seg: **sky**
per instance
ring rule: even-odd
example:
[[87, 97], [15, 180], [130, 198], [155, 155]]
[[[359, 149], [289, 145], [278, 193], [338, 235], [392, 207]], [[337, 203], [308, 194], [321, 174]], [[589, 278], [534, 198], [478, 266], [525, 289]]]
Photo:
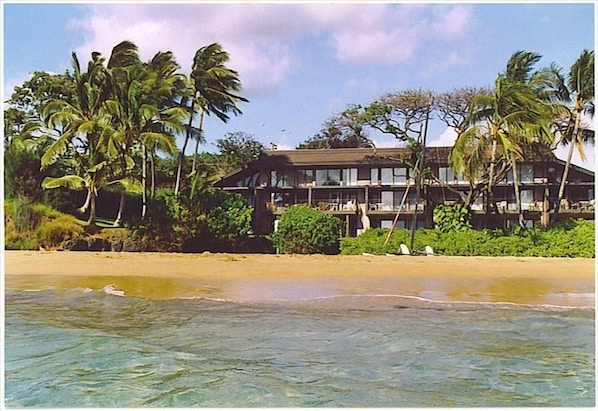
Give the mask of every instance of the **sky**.
[[[291, 149], [319, 132], [325, 121], [353, 104], [366, 105], [387, 93], [419, 88], [442, 92], [458, 88], [491, 86], [511, 55], [518, 50], [529, 50], [543, 55], [538, 67], [557, 63], [566, 73], [584, 49], [594, 50], [596, 9], [593, 2], [508, 3], [286, 2], [211, 2], [121, 2], [31, 3], [3, 1], [3, 72], [2, 85], [3, 101], [8, 98], [14, 86], [22, 84], [35, 71], [61, 73], [70, 68], [70, 53], [76, 52], [83, 65], [95, 50], [108, 57], [115, 44], [129, 39], [139, 47], [141, 58], [148, 61], [158, 51], [172, 51], [183, 73], [188, 73], [196, 50], [214, 42], [219, 42], [230, 55], [228, 66], [238, 72], [243, 88], [241, 94], [250, 101], [238, 105], [243, 113], [224, 124], [214, 116], [208, 118], [204, 126], [207, 141], [203, 150], [215, 151], [215, 142], [230, 132], [245, 132], [266, 145], [276, 144], [279, 149]], [[438, 121], [432, 121], [428, 137], [429, 145], [452, 145], [456, 134]], [[395, 147], [399, 142], [386, 136], [369, 134], [379, 147]], [[595, 148], [586, 148], [587, 162], [574, 158], [575, 163], [594, 170]], [[564, 159], [563, 150], [556, 155]]]

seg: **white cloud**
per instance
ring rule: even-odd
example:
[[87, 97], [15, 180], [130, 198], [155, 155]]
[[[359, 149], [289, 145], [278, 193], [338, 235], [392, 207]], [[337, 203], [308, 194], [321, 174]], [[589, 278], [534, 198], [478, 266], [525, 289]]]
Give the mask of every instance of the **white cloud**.
[[462, 37], [463, 36], [468, 33], [471, 26], [471, 21], [473, 18], [472, 8], [466, 6], [458, 5], [456, 6], [447, 6], [434, 8], [438, 17], [438, 19], [433, 23], [433, 28], [439, 38], [449, 39], [450, 40]]
[[2, 91], [3, 98], [2, 100], [3, 102], [9, 99], [14, 91], [15, 86], [21, 86], [24, 82], [30, 78], [32, 73], [24, 75], [14, 78], [4, 79]]
[[458, 135], [456, 131], [451, 127], [447, 127], [443, 133], [435, 140], [430, 141], [426, 146], [437, 147], [444, 147], [453, 146]]
[[[469, 6], [398, 4], [219, 4], [212, 3], [200, 4], [96, 4], [86, 19], [73, 24], [86, 41], [76, 50], [82, 62], [94, 51], [99, 51], [108, 56], [115, 45], [125, 39], [135, 42], [139, 47], [142, 58], [146, 60], [159, 51], [171, 50], [184, 71], [188, 71], [195, 51], [202, 46], [215, 42], [221, 43], [231, 56], [230, 67], [238, 71], [246, 94], [253, 95], [274, 92], [296, 70], [304, 64], [295, 53], [295, 47], [309, 47], [309, 41], [321, 42], [331, 48], [332, 55], [342, 62], [353, 64], [386, 64], [403, 63], [414, 57], [418, 50], [435, 42], [461, 37], [469, 30], [467, 23], [472, 14]], [[460, 58], [455, 54], [451, 59], [455, 64]]]

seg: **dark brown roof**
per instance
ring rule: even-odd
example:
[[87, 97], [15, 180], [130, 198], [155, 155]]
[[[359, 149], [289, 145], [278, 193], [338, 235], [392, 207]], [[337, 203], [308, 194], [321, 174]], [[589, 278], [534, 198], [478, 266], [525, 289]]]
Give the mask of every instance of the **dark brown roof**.
[[[410, 163], [411, 152], [409, 148], [342, 148], [340, 149], [306, 149], [284, 150], [272, 150], [266, 151], [254, 162], [244, 169], [236, 170], [221, 179], [216, 185], [225, 185], [232, 176], [236, 178], [243, 177], [264, 169], [277, 169], [289, 167], [350, 166], [365, 164], [394, 165], [405, 162]], [[447, 165], [450, 151], [453, 147], [426, 147], [425, 156], [427, 164]], [[532, 149], [525, 153], [526, 160], [534, 162], [547, 161], [559, 161], [548, 147], [540, 146]], [[594, 173], [588, 170], [584, 171], [586, 172]]]
[[[395, 164], [407, 160], [411, 157], [411, 151], [407, 148], [345, 148], [341, 149], [318, 149], [284, 150], [266, 151], [258, 161], [263, 165], [274, 166], [281, 166], [285, 165], [294, 166], [320, 166], [343, 165], [368, 164]], [[437, 154], [441, 156], [445, 162], [451, 147], [435, 147]], [[428, 153], [433, 148], [426, 148]]]

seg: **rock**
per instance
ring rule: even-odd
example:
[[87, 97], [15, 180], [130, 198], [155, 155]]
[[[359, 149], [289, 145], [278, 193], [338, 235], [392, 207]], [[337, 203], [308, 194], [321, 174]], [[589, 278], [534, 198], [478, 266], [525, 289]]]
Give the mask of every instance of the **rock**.
[[130, 240], [126, 240], [123, 244], [122, 251], [125, 252], [138, 252], [142, 251], [139, 243]]
[[123, 251], [123, 241], [121, 240], [115, 240], [117, 241], [113, 241], [112, 244], [111, 251], [115, 252], [119, 252]]
[[112, 247], [110, 241], [107, 240], [102, 238], [97, 238], [95, 237], [88, 240], [88, 250], [91, 251], [110, 251]]
[[87, 251], [89, 250], [88, 246], [88, 242], [83, 238], [77, 238], [69, 240], [65, 243], [64, 248], [65, 249], [71, 251]]

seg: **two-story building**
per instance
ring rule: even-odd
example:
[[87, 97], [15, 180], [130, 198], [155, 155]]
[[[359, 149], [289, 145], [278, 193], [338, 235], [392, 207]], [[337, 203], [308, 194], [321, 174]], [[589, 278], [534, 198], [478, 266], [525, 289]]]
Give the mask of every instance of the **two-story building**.
[[[424, 165], [443, 183], [427, 178], [418, 198], [412, 169], [408, 165], [409, 151], [404, 148], [376, 148], [301, 150], [269, 150], [246, 168], [232, 172], [221, 179], [215, 186], [242, 194], [254, 210], [253, 230], [257, 234], [270, 234], [275, 228], [276, 221], [288, 207], [298, 204], [313, 207], [341, 218], [346, 222], [346, 236], [355, 236], [369, 228], [390, 227], [397, 216], [397, 228], [411, 227], [414, 213], [418, 213], [417, 226], [433, 228], [432, 211], [437, 204], [452, 204], [460, 199], [455, 191], [467, 192], [470, 184], [463, 177], [455, 174], [448, 163], [449, 147], [427, 147]], [[568, 218], [594, 219], [595, 172], [571, 165], [564, 200], [556, 216], [554, 210], [565, 162], [554, 157], [551, 152], [541, 156], [536, 154], [518, 165], [522, 209], [527, 224], [531, 226]], [[485, 200], [481, 197], [472, 205], [473, 225], [477, 228], [506, 227], [511, 224], [517, 224], [518, 217], [511, 171], [493, 190], [496, 207], [486, 211]]]

